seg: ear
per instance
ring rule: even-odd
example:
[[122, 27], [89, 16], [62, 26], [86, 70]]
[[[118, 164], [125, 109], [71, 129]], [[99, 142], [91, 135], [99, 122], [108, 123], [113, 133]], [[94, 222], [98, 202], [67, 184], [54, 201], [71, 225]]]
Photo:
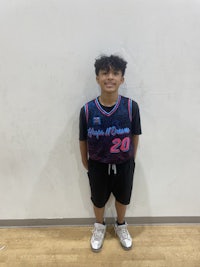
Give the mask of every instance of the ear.
[[96, 76], [96, 80], [99, 85], [99, 76]]
[[121, 79], [121, 84], [124, 83], [124, 76], [122, 76]]

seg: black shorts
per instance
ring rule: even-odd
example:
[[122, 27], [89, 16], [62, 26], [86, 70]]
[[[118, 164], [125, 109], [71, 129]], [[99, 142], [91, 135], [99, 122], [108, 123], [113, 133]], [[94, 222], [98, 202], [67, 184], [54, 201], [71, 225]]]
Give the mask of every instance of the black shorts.
[[130, 202], [132, 190], [133, 182], [133, 176], [135, 167], [135, 163], [133, 159], [121, 164], [110, 164], [100, 163], [89, 159], [88, 166], [88, 175], [90, 184], [91, 192], [91, 199], [93, 203], [96, 207], [100, 208], [104, 207], [108, 200], [112, 192], [117, 201], [127, 206]]

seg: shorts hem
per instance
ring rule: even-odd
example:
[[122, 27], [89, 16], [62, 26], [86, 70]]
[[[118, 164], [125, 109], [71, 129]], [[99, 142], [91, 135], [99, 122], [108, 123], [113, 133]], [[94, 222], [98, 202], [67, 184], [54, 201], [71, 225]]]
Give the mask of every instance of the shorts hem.
[[91, 200], [94, 206], [98, 208], [104, 208], [106, 204], [108, 200], [105, 202], [105, 204], [98, 204], [94, 202], [92, 198], [91, 199]]

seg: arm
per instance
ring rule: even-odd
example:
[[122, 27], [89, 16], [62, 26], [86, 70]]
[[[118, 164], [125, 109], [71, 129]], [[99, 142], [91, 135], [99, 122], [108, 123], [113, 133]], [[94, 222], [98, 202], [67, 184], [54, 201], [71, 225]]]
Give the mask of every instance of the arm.
[[82, 162], [84, 167], [88, 170], [88, 155], [87, 138], [87, 124], [86, 120], [85, 111], [84, 107], [82, 107], [80, 112], [79, 123], [79, 144], [81, 156]]
[[86, 170], [88, 170], [88, 155], [87, 144], [87, 140], [83, 140], [85, 141], [79, 141], [80, 151], [81, 155], [82, 163]]
[[134, 149], [134, 159], [136, 159], [136, 157], [138, 146], [139, 140], [139, 136], [142, 132], [141, 130], [140, 115], [139, 108], [138, 104], [134, 101], [132, 103], [132, 119], [133, 117], [132, 124], [132, 138]]
[[136, 159], [137, 150], [139, 141], [139, 135], [133, 135], [132, 139], [133, 139], [134, 153], [134, 159]]

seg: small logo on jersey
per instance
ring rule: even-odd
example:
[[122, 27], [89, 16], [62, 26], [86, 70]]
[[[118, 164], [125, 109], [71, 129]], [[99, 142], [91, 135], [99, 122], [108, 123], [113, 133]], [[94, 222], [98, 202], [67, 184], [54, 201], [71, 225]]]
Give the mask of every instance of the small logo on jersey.
[[99, 117], [93, 117], [93, 125], [101, 125], [101, 118]]

